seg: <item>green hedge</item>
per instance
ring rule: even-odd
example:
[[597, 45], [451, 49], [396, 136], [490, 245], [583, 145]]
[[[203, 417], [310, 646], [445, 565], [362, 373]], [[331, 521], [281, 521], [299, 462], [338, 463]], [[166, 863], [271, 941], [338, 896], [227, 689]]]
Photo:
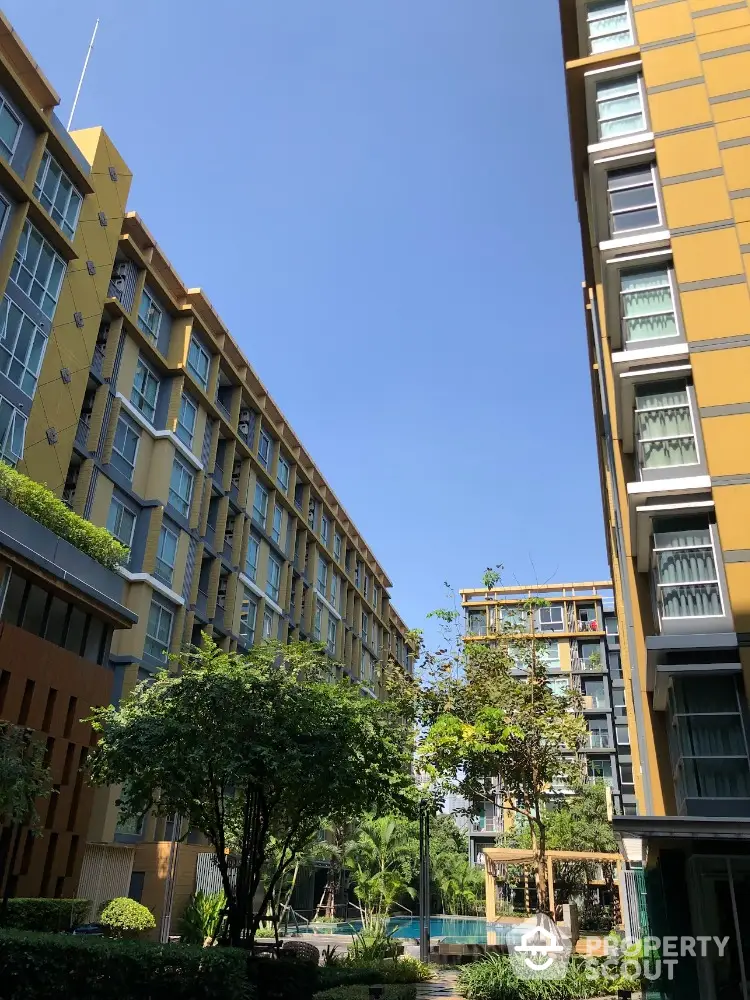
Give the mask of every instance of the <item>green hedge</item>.
[[309, 1000], [320, 987], [318, 976], [319, 968], [310, 963], [290, 959], [250, 958], [247, 965], [248, 979], [255, 989], [258, 1000]]
[[73, 512], [46, 486], [38, 483], [0, 461], [0, 497], [106, 567], [112, 569], [126, 561], [129, 550], [115, 539], [106, 529], [96, 526]]
[[340, 963], [321, 967], [319, 971], [319, 989], [323, 990], [345, 985], [362, 984], [407, 984], [427, 981], [434, 975], [430, 967], [410, 957], [404, 956], [395, 961], [379, 961], [361, 964], [345, 959]]
[[[359, 984], [357, 985], [342, 986], [315, 994], [314, 1000], [369, 1000], [369, 985]], [[385, 984], [381, 1000], [416, 1000], [416, 986], [403, 984]]]
[[247, 956], [238, 949], [222, 948], [205, 949], [184, 945], [164, 945], [59, 934], [55, 935], [3, 930], [0, 935], [1, 1000], [59, 1000], [63, 996], [78, 1000], [219, 1000], [251, 1000], [255, 995], [246, 980]]
[[90, 904], [88, 900], [80, 899], [28, 898], [10, 898], [8, 902], [4, 926], [20, 930], [46, 932], [54, 933], [69, 930], [85, 921]]

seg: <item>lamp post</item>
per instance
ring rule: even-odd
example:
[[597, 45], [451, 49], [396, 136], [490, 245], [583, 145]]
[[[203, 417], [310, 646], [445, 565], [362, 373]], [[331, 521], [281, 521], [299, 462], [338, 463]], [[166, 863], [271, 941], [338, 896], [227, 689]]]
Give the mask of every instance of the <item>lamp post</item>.
[[419, 817], [419, 841], [420, 863], [419, 894], [420, 918], [420, 960], [425, 963], [429, 963], [430, 947], [430, 858], [429, 849], [430, 827], [430, 801], [426, 797], [420, 800]]

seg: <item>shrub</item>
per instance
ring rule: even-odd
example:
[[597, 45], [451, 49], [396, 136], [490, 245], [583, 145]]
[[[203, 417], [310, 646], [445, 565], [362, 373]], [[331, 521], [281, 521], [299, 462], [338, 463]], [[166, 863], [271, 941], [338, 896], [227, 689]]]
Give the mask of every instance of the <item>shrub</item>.
[[434, 974], [430, 967], [411, 957], [405, 956], [393, 961], [362, 962], [345, 957], [340, 963], [322, 967], [319, 971], [320, 989], [328, 989], [344, 985], [369, 984], [407, 984], [424, 982], [432, 978]]
[[612, 979], [607, 976], [595, 977], [590, 976], [590, 964], [599, 960], [574, 958], [569, 962], [564, 979], [518, 978], [507, 956], [492, 956], [464, 967], [459, 971], [458, 990], [469, 1000], [554, 1000], [583, 1000], [608, 994], [615, 994], [620, 990], [639, 990], [639, 985], [634, 980]]
[[[342, 986], [315, 994], [314, 1000], [369, 1000], [369, 986], [361, 985]], [[383, 994], [383, 1000], [416, 1000], [416, 987], [411, 985], [403, 985], [385, 984]]]
[[111, 936], [116, 937], [134, 936], [144, 931], [154, 929], [156, 925], [153, 914], [143, 905], [128, 897], [115, 898], [105, 906], [100, 915], [99, 922]]
[[7, 905], [7, 910], [3, 926], [20, 930], [43, 931], [55, 933], [72, 929], [85, 921], [90, 904], [89, 900], [79, 899], [25, 898], [9, 898]]
[[247, 965], [247, 975], [257, 994], [257, 1000], [309, 1000], [319, 987], [318, 978], [318, 968], [309, 963], [281, 958], [275, 960], [264, 958], [249, 959]]
[[38, 483], [0, 461], [0, 497], [106, 567], [112, 569], [125, 562], [129, 550], [115, 539], [106, 529], [96, 526], [73, 512], [46, 486]]
[[383, 921], [374, 921], [371, 926], [363, 927], [353, 938], [348, 950], [349, 956], [355, 960], [370, 962], [395, 957], [402, 952], [403, 946], [394, 939], [393, 933], [388, 931], [386, 925]]
[[182, 943], [203, 945], [207, 938], [212, 939], [216, 937], [226, 900], [223, 891], [215, 893], [204, 893], [199, 890], [190, 899], [178, 923], [179, 931]]
[[236, 949], [224, 948], [203, 949], [185, 945], [162, 945], [143, 942], [68, 935], [52, 935], [6, 930], [0, 932], [0, 961], [3, 1000], [59, 1000], [62, 995], [79, 1000], [190, 1000], [250, 1000], [253, 995], [247, 985], [245, 953]]

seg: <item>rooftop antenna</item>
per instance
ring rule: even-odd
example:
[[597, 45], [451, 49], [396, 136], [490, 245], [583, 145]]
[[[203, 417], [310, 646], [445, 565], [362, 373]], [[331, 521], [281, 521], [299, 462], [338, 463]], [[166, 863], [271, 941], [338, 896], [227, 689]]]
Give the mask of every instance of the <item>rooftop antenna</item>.
[[99, 25], [99, 18], [97, 18], [93, 31], [91, 39], [85, 59], [72, 106], [66, 129], [70, 131], [74, 115], [91, 54]]

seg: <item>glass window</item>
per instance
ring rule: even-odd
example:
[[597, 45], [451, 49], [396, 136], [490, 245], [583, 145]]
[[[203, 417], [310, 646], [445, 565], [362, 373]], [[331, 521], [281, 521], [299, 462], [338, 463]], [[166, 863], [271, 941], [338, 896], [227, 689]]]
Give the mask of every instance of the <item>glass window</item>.
[[329, 613], [327, 628], [327, 650], [332, 655], [336, 655], [337, 637], [337, 632], [338, 624], [336, 619]]
[[205, 389], [207, 389], [210, 364], [210, 357], [208, 353], [198, 341], [195, 337], [191, 337], [187, 361], [187, 367], [201, 386]]
[[660, 382], [641, 385], [636, 388], [636, 428], [638, 459], [640, 469], [667, 468], [698, 464], [697, 446], [688, 391], [684, 382]]
[[320, 641], [322, 634], [322, 626], [323, 606], [320, 600], [316, 601], [313, 629], [313, 636], [315, 640]]
[[537, 610], [537, 627], [544, 632], [551, 632], [564, 631], [563, 610], [562, 606], [558, 605], [554, 605], [549, 607], [542, 607]]
[[287, 461], [281, 456], [279, 455], [277, 471], [277, 483], [284, 493], [288, 491], [290, 476], [290, 467]]
[[73, 605], [71, 609], [66, 638], [65, 639], [65, 648], [70, 651], [75, 653], [81, 655], [85, 629], [88, 616], [79, 608]]
[[624, 688], [618, 687], [613, 687], [612, 691], [613, 705], [616, 708], [624, 708], [626, 704], [625, 699], [625, 693]]
[[544, 665], [545, 669], [555, 671], [560, 669], [560, 650], [558, 641], [552, 641], [548, 642], [541, 642], [537, 643], [537, 655]]
[[179, 539], [179, 533], [163, 524], [161, 528], [157, 549], [154, 572], [154, 576], [169, 586], [172, 585], [173, 576]]
[[588, 746], [591, 748], [607, 748], [610, 744], [608, 726], [606, 718], [590, 718], [586, 720], [589, 732], [588, 737]]
[[618, 651], [610, 651], [608, 654], [608, 661], [610, 677], [614, 680], [622, 680], [622, 670], [620, 652]]
[[41, 366], [47, 344], [47, 338], [41, 329], [16, 305], [5, 295], [0, 306], [0, 371], [30, 397], [34, 395]]
[[25, 630], [39, 636], [44, 635], [46, 621], [52, 597], [47, 591], [34, 584], [30, 584], [26, 595], [25, 604], [21, 626]]
[[331, 603], [334, 607], [338, 607], [339, 589], [339, 577], [335, 572], [331, 574], [330, 593], [330, 599]]
[[276, 602], [278, 602], [280, 593], [281, 564], [273, 555], [269, 555], [267, 577], [266, 592], [269, 597]]
[[260, 462], [267, 471], [270, 466], [272, 451], [272, 441], [270, 437], [266, 432], [262, 430], [259, 435], [258, 456]]
[[548, 679], [546, 683], [550, 690], [557, 696], [567, 696], [570, 690], [568, 678], [563, 676], [555, 676]]
[[87, 660], [102, 664], [108, 636], [108, 630], [104, 623], [94, 617], [90, 617], [88, 631], [86, 637], [86, 642], [83, 655]]
[[150, 338], [155, 342], [157, 340], [162, 319], [162, 311], [151, 292], [145, 287], [139, 305], [138, 315], [137, 320], [139, 328]]
[[641, 78], [637, 73], [633, 75], [599, 83], [596, 90], [596, 110], [599, 139], [604, 140], [618, 136], [641, 132], [646, 129], [646, 123]]
[[369, 642], [369, 619], [368, 614], [363, 612], [361, 616], [361, 637], [364, 642]]
[[339, 562], [341, 558], [342, 539], [339, 533], [334, 533], [333, 550], [334, 558]]
[[483, 636], [487, 634], [487, 617], [485, 608], [479, 609], [470, 609], [467, 613], [467, 631], [468, 635]]
[[317, 589], [323, 596], [327, 596], [328, 576], [328, 563], [323, 558], [319, 557], [317, 569]]
[[654, 539], [653, 564], [659, 614], [661, 619], [720, 616], [723, 612], [716, 564], [708, 519], [700, 518], [656, 519], [654, 523]]
[[183, 393], [181, 397], [180, 409], [175, 432], [177, 437], [188, 447], [192, 447], [194, 436], [197, 413], [197, 407], [190, 397]]
[[127, 480], [131, 481], [136, 462], [137, 451], [140, 438], [140, 432], [128, 418], [121, 414], [118, 418], [113, 444], [111, 460], [111, 465], [125, 476]]
[[582, 685], [582, 693], [585, 698], [590, 698], [592, 708], [602, 708], [606, 707], [606, 699], [604, 683], [603, 679], [585, 679]]
[[621, 310], [624, 339], [626, 343], [636, 343], [641, 341], [675, 337], [679, 334], [674, 301], [673, 272], [670, 267], [657, 269], [622, 272], [620, 280], [621, 284]]
[[45, 149], [37, 176], [34, 188], [34, 194], [56, 223], [69, 238], [73, 238], [78, 221], [83, 198], [56, 160]]
[[158, 378], [139, 355], [131, 397], [131, 401], [152, 424], [156, 411], [156, 405], [160, 384]]
[[283, 513], [282, 508], [277, 505], [274, 505], [273, 519], [271, 531], [271, 536], [275, 543], [281, 545], [281, 539], [283, 519]]
[[633, 36], [627, 0], [600, 0], [587, 5], [586, 14], [590, 51], [593, 54], [628, 46], [633, 44]]
[[322, 515], [321, 520], [321, 527], [320, 532], [322, 541], [326, 547], [329, 545], [330, 533], [330, 520], [326, 515]]
[[264, 487], [257, 483], [255, 489], [252, 518], [264, 531], [266, 527], [268, 506], [268, 494]]
[[248, 540], [247, 553], [245, 563], [245, 573], [251, 580], [255, 581], [258, 567], [259, 543], [257, 539], [251, 534]]
[[71, 604], [56, 597], [53, 597], [47, 614], [45, 634], [44, 636], [48, 641], [60, 646], [64, 644], [69, 616], [71, 609]]
[[239, 637], [247, 646], [251, 646], [254, 642], [257, 613], [257, 602], [251, 591], [244, 589], [240, 617], [240, 628]]
[[613, 236], [625, 232], [658, 226], [661, 222], [654, 169], [652, 165], [648, 165], [610, 172], [608, 176], [608, 193], [611, 231]]
[[22, 129], [21, 120], [4, 98], [0, 97], [0, 154], [9, 162], [15, 151], [18, 139]]
[[137, 515], [124, 504], [118, 497], [113, 495], [110, 505], [106, 527], [109, 532], [124, 545], [131, 548]]
[[580, 641], [578, 645], [579, 657], [583, 665], [584, 669], [597, 670], [602, 669], [601, 643], [598, 641]]
[[629, 731], [627, 723], [617, 723], [616, 728], [616, 737], [618, 745], [629, 745], [630, 743]]
[[611, 787], [613, 785], [612, 766], [611, 758], [607, 757], [599, 758], [591, 756], [588, 760], [588, 776], [590, 781], [607, 785]]
[[18, 286], [41, 310], [49, 319], [53, 318], [66, 268], [65, 262], [54, 250], [30, 222], [26, 219], [11, 268], [10, 277]]
[[152, 598], [146, 630], [145, 652], [162, 662], [166, 662], [171, 638], [174, 616], [172, 611], [156, 599]]
[[274, 613], [268, 609], [264, 611], [263, 620], [263, 639], [273, 639]]
[[176, 456], [173, 461], [173, 467], [169, 490], [169, 504], [186, 518], [189, 514], [194, 481], [194, 473]]

